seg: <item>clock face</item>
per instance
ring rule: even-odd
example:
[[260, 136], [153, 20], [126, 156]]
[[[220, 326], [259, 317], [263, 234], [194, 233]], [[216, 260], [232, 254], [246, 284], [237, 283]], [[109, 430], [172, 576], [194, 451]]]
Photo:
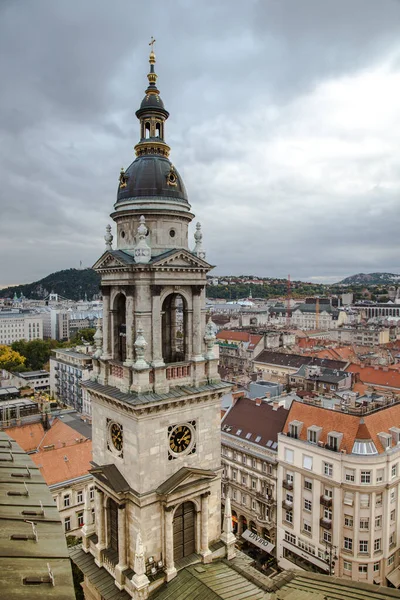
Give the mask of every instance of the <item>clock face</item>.
[[184, 451], [188, 448], [191, 443], [192, 439], [192, 431], [190, 427], [186, 425], [176, 425], [171, 432], [169, 438], [169, 443], [171, 451], [178, 454]]
[[122, 452], [123, 446], [123, 430], [121, 425], [115, 422], [111, 424], [110, 429], [110, 435], [111, 441], [114, 447], [118, 452]]

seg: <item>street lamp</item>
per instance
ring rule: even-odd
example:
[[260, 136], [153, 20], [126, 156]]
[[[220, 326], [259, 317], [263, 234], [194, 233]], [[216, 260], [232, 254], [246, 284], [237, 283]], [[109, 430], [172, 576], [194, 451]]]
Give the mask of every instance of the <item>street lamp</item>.
[[332, 544], [332, 543], [326, 541], [326, 540], [324, 541], [325, 545], [325, 553], [324, 555], [325, 561], [328, 565], [329, 569], [329, 573], [330, 577], [332, 574], [333, 569], [334, 571], [335, 561], [338, 559], [337, 554], [337, 547]]

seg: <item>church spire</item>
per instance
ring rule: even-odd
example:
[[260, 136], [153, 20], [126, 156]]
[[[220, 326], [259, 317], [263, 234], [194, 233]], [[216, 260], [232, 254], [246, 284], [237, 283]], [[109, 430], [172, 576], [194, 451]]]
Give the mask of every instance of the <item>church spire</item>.
[[156, 40], [152, 37], [150, 43], [151, 49], [149, 59], [150, 69], [147, 75], [148, 81], [148, 86], [144, 93], [146, 94], [142, 102], [140, 108], [136, 111], [136, 115], [140, 122], [140, 141], [135, 147], [136, 155], [140, 156], [148, 154], [154, 154], [168, 157], [170, 150], [164, 140], [164, 124], [169, 115], [165, 108], [158, 89], [156, 83], [158, 77], [155, 71], [156, 56], [154, 52], [154, 44]]

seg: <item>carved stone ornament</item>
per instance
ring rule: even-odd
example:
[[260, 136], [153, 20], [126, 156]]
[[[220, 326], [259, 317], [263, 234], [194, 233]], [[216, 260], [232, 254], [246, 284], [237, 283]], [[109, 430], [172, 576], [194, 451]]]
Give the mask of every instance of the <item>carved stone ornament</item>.
[[203, 251], [202, 243], [202, 239], [203, 235], [201, 231], [201, 225], [198, 221], [196, 225], [196, 230], [194, 234], [195, 242], [195, 246], [193, 250], [193, 253], [201, 259], [205, 260], [206, 254], [204, 250]]
[[137, 233], [138, 242], [134, 249], [134, 254], [135, 262], [139, 264], [146, 264], [150, 261], [151, 257], [151, 249], [146, 240], [148, 229], [145, 224], [145, 217], [142, 215], [140, 218], [140, 224], [138, 228]]
[[204, 339], [206, 346], [206, 352], [205, 357], [207, 360], [211, 360], [215, 358], [213, 350], [216, 338], [215, 333], [215, 325], [210, 317], [206, 326], [205, 332]]
[[95, 351], [93, 355], [93, 358], [98, 359], [101, 357], [102, 353], [103, 334], [102, 329], [102, 319], [98, 318], [97, 321], [96, 327], [96, 331], [93, 337], [95, 345]]
[[106, 234], [104, 237], [104, 239], [106, 243], [106, 250], [112, 250], [112, 246], [113, 236], [111, 232], [111, 226], [108, 224], [106, 227]]
[[136, 340], [134, 344], [136, 357], [136, 361], [133, 365], [135, 369], [148, 369], [148, 363], [144, 359], [145, 352], [147, 345], [147, 343], [143, 335], [143, 330], [139, 327]]
[[119, 179], [119, 185], [120, 189], [126, 188], [127, 184], [127, 177], [125, 173], [125, 171], [123, 167], [121, 167], [121, 169]]

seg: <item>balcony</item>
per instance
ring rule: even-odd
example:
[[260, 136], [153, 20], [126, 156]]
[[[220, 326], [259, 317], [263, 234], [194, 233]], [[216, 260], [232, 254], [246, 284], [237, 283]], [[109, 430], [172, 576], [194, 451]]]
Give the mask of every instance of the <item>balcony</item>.
[[293, 510], [293, 503], [286, 500], [283, 500], [282, 502], [282, 506], [285, 510], [289, 510], [289, 511]]
[[326, 507], [332, 507], [332, 497], [321, 495], [320, 498], [320, 504]]
[[266, 515], [257, 515], [256, 519], [258, 523], [262, 524], [263, 525], [271, 525], [272, 523], [272, 519], [267, 517]]
[[282, 483], [282, 486], [286, 489], [291, 491], [292, 489], [293, 491], [293, 482], [287, 481], [289, 480], [284, 479]]
[[330, 530], [332, 529], [332, 520], [324, 518], [321, 518], [320, 521], [320, 526], [325, 529]]
[[261, 501], [268, 505], [273, 505], [275, 504], [275, 500], [272, 497], [262, 493], [263, 492], [256, 492], [256, 497]]
[[190, 363], [175, 363], [174, 366], [168, 364], [166, 371], [166, 376], [167, 380], [183, 379], [190, 377]]

